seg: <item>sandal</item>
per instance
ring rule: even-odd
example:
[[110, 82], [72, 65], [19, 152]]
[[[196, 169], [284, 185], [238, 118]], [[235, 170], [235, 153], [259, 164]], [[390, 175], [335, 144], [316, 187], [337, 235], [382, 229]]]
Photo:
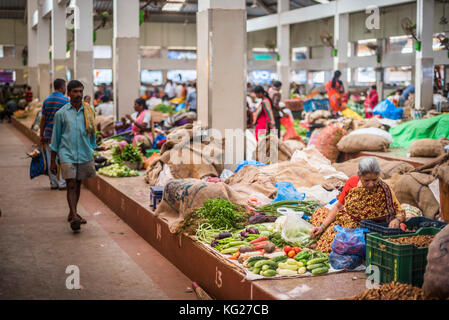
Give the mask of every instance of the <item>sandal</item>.
[[[81, 220], [81, 224], [85, 224], [88, 222], [78, 214], [77, 213], [77, 217]], [[67, 221], [70, 222], [72, 221], [69, 217]]]
[[79, 231], [81, 228], [81, 219], [77, 218], [77, 219], [72, 220], [71, 219], [70, 226], [73, 231]]

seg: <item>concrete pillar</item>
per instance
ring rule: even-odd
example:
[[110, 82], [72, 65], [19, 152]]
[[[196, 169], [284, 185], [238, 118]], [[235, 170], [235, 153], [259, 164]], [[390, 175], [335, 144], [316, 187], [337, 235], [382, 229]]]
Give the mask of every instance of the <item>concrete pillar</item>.
[[[379, 97], [379, 101], [382, 101], [384, 98], [384, 69], [381, 62], [377, 62], [376, 71], [376, 82], [377, 90]], [[382, 39], [377, 39], [377, 44], [381, 51], [381, 59], [384, 53], [384, 44], [383, 46], [384, 40]], [[376, 56], [377, 58], [377, 53]]]
[[139, 47], [139, 0], [131, 0], [125, 1], [113, 0], [114, 25], [113, 30], [113, 79], [114, 101], [115, 113], [118, 119], [126, 114], [131, 114], [133, 111], [134, 101], [139, 95], [140, 84]]
[[43, 17], [43, 6], [39, 4], [38, 7], [38, 15], [37, 38], [37, 58], [38, 70], [39, 100], [42, 101], [46, 99], [50, 95], [51, 91], [50, 63], [50, 55], [49, 51], [50, 45], [50, 23], [49, 19]]
[[15, 84], [18, 85], [23, 85], [27, 83], [25, 77], [25, 70], [23, 69], [15, 69]]
[[[76, 0], [75, 5], [78, 9], [75, 10], [75, 15], [79, 15], [79, 19], [75, 18], [75, 30], [74, 75], [72, 76], [72, 80], [78, 80], [82, 82], [84, 86], [84, 95], [89, 95], [93, 98], [93, 71], [94, 67], [93, 54], [93, 0]], [[79, 20], [79, 25], [77, 25], [77, 20]]]
[[32, 90], [34, 94], [34, 97], [38, 97], [38, 84], [37, 51], [37, 28], [33, 28], [33, 17], [38, 8], [37, 4], [37, 0], [27, 0], [27, 47], [28, 51], [27, 66], [27, 70], [26, 74], [27, 80], [28, 85], [31, 86]]
[[337, 56], [333, 59], [334, 65], [334, 71], [339, 70], [342, 74], [340, 78], [344, 85], [346, 92], [348, 89], [347, 75], [348, 69], [348, 46], [347, 44], [349, 40], [349, 13], [343, 14], [336, 14], [334, 18], [334, 46], [337, 50]]
[[52, 81], [58, 78], [66, 79], [66, 73], [67, 69], [66, 62], [66, 53], [67, 35], [67, 31], [65, 26], [66, 16], [66, 11], [65, 0], [58, 4], [59, 0], [49, 0], [52, 1], [51, 24], [52, 52], [52, 65], [53, 77]]
[[433, 97], [433, 88], [434, 64], [432, 44], [434, 24], [434, 0], [417, 0], [417, 37], [421, 42], [421, 51], [416, 51], [415, 72], [415, 108], [419, 110], [428, 110], [432, 107]]
[[197, 15], [197, 71], [198, 119], [203, 126], [220, 130], [224, 134], [224, 129], [244, 129], [246, 125], [246, 73], [247, 51], [246, 16], [246, 5], [244, 0], [229, 1], [225, 0], [199, 0], [199, 7]]
[[[283, 100], [288, 99], [289, 95], [290, 73], [291, 56], [290, 43], [290, 25], [281, 25], [280, 17], [279, 19], [277, 29], [277, 46], [280, 59], [277, 63], [277, 73], [282, 85], [281, 95]], [[290, 0], [278, 0], [278, 14], [289, 10]]]

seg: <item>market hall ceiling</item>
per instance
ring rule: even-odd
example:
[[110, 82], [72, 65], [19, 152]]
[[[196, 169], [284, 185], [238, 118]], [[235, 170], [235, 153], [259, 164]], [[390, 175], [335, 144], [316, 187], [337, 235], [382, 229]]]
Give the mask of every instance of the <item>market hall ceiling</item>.
[[[196, 21], [196, 14], [198, 6], [198, 0], [185, 0], [180, 11], [162, 11], [163, 5], [168, 2], [176, 2], [176, 0], [147, 0], [139, 2], [145, 13], [145, 21], [152, 22], [174, 22], [183, 23]], [[0, 0], [0, 19], [19, 19], [26, 20], [26, 15], [25, 13], [27, 0]], [[275, 13], [277, 12], [277, 4], [278, 0], [246, 0], [247, 8], [247, 15], [249, 19]], [[94, 9], [98, 14], [107, 10], [112, 18], [113, 0], [94, 0]], [[318, 4], [326, 1], [304, 0], [290, 0], [290, 9], [295, 9]]]

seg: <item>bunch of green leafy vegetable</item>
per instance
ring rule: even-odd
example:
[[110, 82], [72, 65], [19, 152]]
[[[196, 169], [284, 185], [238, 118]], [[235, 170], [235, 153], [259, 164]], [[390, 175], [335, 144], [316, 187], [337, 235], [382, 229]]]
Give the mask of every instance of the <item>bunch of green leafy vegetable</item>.
[[134, 146], [127, 144], [121, 152], [120, 147], [116, 146], [113, 151], [113, 159], [115, 163], [120, 163], [124, 161], [126, 161], [132, 163], [141, 163], [142, 161], [142, 155], [138, 148], [132, 147]]
[[175, 110], [172, 106], [163, 104], [159, 104], [153, 108], [153, 112], [154, 111], [165, 113], [174, 113], [175, 111]]
[[300, 121], [297, 119], [295, 119], [294, 124], [294, 128], [297, 133], [302, 137], [300, 138], [306, 138], [307, 136], [307, 129], [303, 127], [300, 125]]
[[210, 224], [215, 228], [228, 228], [226, 229], [242, 227], [245, 222], [247, 222], [247, 218], [246, 213], [242, 211], [234, 204], [229, 201], [219, 198], [214, 199], [210, 199], [205, 201], [202, 207], [197, 210], [197, 214], [202, 218], [207, 219]]

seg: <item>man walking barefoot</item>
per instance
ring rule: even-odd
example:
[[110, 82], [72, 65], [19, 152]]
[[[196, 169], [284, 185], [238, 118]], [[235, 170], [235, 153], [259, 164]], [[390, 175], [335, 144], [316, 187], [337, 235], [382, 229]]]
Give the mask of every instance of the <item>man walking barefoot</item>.
[[87, 222], [77, 213], [77, 205], [80, 195], [81, 183], [83, 179], [94, 177], [96, 174], [93, 156], [94, 149], [96, 148], [96, 137], [94, 117], [96, 112], [88, 105], [83, 103], [83, 94], [84, 86], [79, 80], [71, 80], [67, 86], [67, 93], [71, 101], [55, 113], [54, 125], [51, 143], [51, 164], [50, 169], [54, 174], [57, 172], [56, 159], [57, 154], [60, 157], [62, 177], [66, 180], [67, 188], [67, 199], [70, 211], [68, 220], [73, 231], [80, 231], [80, 225]]

